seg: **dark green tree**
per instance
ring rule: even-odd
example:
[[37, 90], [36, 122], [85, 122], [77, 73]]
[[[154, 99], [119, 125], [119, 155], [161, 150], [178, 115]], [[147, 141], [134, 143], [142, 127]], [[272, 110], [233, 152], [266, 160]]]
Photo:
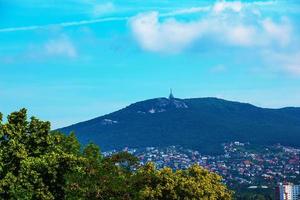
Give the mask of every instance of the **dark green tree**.
[[83, 170], [78, 173], [73, 173], [68, 176], [68, 180], [69, 180], [71, 184], [68, 184], [66, 190], [68, 195], [68, 199], [91, 199], [89, 200], [98, 199], [133, 199], [134, 188], [131, 188], [130, 186], [131, 177], [133, 173], [132, 169], [137, 166], [137, 158], [126, 152], [121, 152], [105, 158], [99, 153], [99, 148], [93, 144], [88, 144], [83, 150], [82, 156], [85, 160], [84, 164], [82, 167]]
[[[0, 199], [64, 199], [64, 187], [66, 183], [65, 174], [75, 170], [80, 158], [66, 151], [65, 141], [72, 140], [73, 136], [66, 136], [59, 134], [50, 134], [50, 123], [41, 121], [33, 117], [28, 121], [26, 109], [22, 109], [18, 112], [15, 112], [8, 116], [7, 123], [3, 124], [0, 120]], [[71, 151], [79, 151], [74, 149]]]

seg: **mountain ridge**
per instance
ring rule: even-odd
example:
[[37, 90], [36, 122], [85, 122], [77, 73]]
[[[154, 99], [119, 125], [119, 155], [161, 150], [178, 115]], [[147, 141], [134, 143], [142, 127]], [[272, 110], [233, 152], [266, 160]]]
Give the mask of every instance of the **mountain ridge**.
[[265, 144], [267, 145], [279, 143], [292, 146], [300, 146], [300, 108], [296, 107], [272, 108], [262, 108], [251, 104], [225, 100], [213, 97], [180, 99], [175, 97], [170, 98], [160, 97], [137, 102], [117, 111], [86, 121], [74, 124], [70, 126], [58, 129], [66, 134], [73, 130], [81, 142], [85, 144], [91, 141], [96, 143], [105, 150], [114, 149], [120, 149], [126, 147], [137, 147], [178, 145], [199, 150], [200, 152], [217, 154], [221, 152], [221, 144], [225, 142], [232, 141], [250, 142], [256, 144]]

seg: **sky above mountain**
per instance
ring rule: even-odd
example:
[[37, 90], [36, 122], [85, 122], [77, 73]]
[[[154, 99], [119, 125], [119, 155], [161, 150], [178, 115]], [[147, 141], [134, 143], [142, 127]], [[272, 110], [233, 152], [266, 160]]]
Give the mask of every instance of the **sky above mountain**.
[[60, 127], [108, 113], [140, 100], [168, 95], [169, 88], [173, 88], [175, 97], [183, 98], [212, 96], [251, 103], [265, 107], [300, 106], [300, 4], [297, 0], [268, 1], [236, 1], [156, 0], [150, 1], [116, 0], [112, 1], [88, 0], [0, 0], [0, 111], [6, 114], [22, 107], [28, 108], [30, 113], [51, 121], [54, 129]]

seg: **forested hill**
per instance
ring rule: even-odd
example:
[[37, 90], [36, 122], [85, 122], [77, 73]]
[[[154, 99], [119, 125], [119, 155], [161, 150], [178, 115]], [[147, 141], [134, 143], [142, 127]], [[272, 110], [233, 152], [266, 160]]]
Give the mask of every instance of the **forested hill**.
[[81, 142], [85, 144], [91, 141], [99, 145], [103, 150], [116, 149], [127, 147], [139, 147], [180, 145], [187, 148], [196, 149], [203, 153], [217, 153], [221, 152], [221, 144], [225, 142], [232, 141], [251, 142], [249, 143], [268, 145], [279, 143], [285, 145], [300, 147], [300, 108], [295, 108], [291, 107], [278, 109], [269, 109], [257, 107], [250, 104], [235, 102], [214, 98], [205, 98], [179, 99], [171, 97], [172, 98], [159, 98], [138, 102], [116, 112], [60, 129], [63, 133], [75, 132]]

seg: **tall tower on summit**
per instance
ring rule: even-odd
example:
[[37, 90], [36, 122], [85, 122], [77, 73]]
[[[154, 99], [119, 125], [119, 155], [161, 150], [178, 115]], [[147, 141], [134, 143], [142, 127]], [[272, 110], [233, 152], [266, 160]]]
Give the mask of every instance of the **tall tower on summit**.
[[174, 99], [173, 93], [172, 92], [172, 88], [170, 88], [170, 93], [169, 97], [170, 101], [172, 99]]

